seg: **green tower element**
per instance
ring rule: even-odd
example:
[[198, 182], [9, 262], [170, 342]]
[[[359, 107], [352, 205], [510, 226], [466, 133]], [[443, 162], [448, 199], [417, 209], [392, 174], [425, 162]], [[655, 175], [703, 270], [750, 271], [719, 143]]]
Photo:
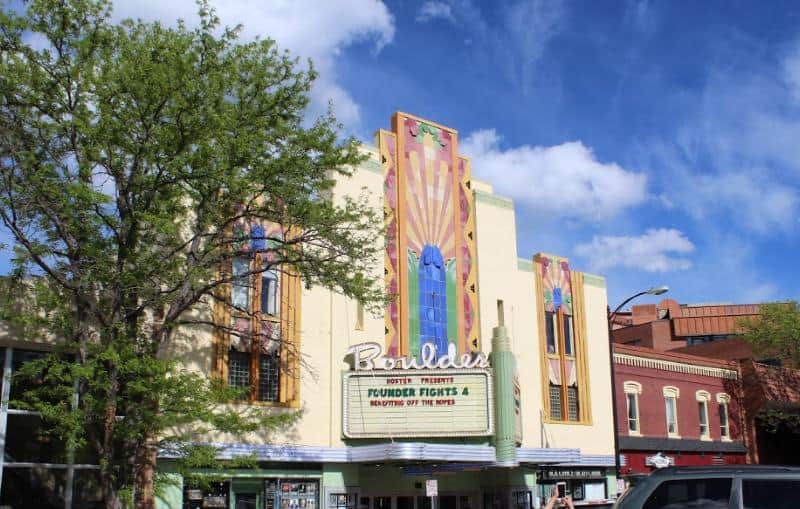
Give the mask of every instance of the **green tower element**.
[[503, 324], [493, 328], [491, 363], [493, 369], [495, 398], [495, 432], [494, 443], [496, 451], [496, 461], [498, 465], [512, 467], [519, 465], [516, 457], [515, 422], [514, 387], [513, 380], [515, 369], [515, 359], [510, 346], [510, 340]]

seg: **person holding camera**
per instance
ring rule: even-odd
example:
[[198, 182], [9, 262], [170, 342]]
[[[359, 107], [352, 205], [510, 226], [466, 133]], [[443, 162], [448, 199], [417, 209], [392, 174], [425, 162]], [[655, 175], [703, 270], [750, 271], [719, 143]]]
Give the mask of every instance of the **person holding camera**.
[[557, 507], [565, 507], [568, 509], [575, 509], [571, 497], [567, 496], [561, 497], [558, 496], [558, 491], [554, 489], [551, 493], [551, 496], [543, 507], [543, 509], [554, 509]]

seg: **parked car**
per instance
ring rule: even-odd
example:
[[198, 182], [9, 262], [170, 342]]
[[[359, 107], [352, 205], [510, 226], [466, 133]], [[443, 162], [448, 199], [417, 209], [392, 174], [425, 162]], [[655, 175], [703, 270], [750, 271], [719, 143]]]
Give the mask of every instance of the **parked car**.
[[800, 467], [739, 465], [714, 467], [670, 467], [657, 470], [631, 487], [619, 497], [613, 508], [617, 509], [797, 509], [800, 505]]

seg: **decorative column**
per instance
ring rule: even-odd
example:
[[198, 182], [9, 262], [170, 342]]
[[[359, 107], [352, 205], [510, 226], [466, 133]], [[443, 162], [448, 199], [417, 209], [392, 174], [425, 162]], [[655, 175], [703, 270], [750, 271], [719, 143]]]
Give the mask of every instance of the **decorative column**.
[[518, 465], [516, 457], [515, 418], [514, 387], [513, 379], [515, 368], [515, 359], [511, 349], [506, 329], [502, 324], [493, 329], [491, 363], [493, 369], [495, 397], [495, 432], [494, 443], [496, 451], [496, 462], [498, 466], [514, 467]]

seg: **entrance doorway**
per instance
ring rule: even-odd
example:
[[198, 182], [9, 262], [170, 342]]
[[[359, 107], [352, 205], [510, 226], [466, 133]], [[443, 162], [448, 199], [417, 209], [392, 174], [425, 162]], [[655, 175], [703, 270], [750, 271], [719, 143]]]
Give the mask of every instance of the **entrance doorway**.
[[236, 500], [235, 509], [257, 509], [258, 497], [256, 493], [236, 493]]

